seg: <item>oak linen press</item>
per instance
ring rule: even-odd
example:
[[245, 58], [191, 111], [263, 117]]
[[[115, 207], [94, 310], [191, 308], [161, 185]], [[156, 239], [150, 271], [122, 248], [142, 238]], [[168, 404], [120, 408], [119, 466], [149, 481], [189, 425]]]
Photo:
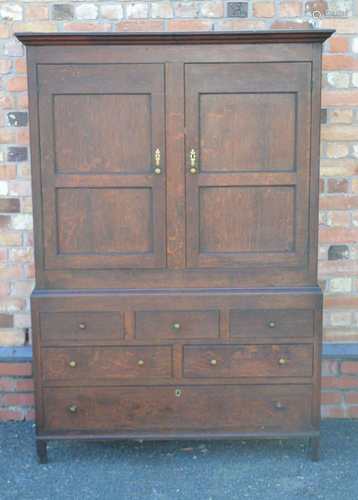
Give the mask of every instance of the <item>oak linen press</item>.
[[156, 439], [184, 438], [309, 437], [312, 459], [319, 459], [321, 319], [322, 295], [317, 283], [317, 227], [318, 223], [321, 45], [333, 32], [325, 30], [257, 32], [132, 34], [17, 34], [27, 47], [35, 230], [36, 286], [32, 296], [32, 308], [38, 459], [45, 462], [48, 439]]

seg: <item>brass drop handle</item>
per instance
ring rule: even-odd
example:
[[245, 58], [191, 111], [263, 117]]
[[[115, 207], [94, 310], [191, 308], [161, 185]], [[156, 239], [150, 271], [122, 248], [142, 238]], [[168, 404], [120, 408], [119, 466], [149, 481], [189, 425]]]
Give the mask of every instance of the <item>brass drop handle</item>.
[[284, 357], [280, 357], [282, 358], [279, 358], [278, 362], [280, 366], [281, 365], [282, 366], [287, 364], [288, 363], [288, 359]]
[[210, 362], [211, 365], [213, 366], [217, 365], [217, 360], [215, 359], [211, 359]]
[[80, 324], [79, 322], [79, 328], [82, 330], [86, 329], [86, 323], [81, 322]]
[[178, 332], [181, 328], [181, 326], [179, 322], [176, 322], [171, 325], [171, 329], [175, 332]]
[[140, 359], [137, 364], [139, 365], [137, 366], [143, 366], [144, 364], [144, 360]]
[[158, 175], [162, 174], [161, 173], [161, 167], [160, 169], [161, 161], [161, 153], [159, 149], [157, 148], [155, 151], [155, 166], [154, 173]]
[[276, 322], [274, 321], [268, 321], [268, 327], [271, 328], [275, 328], [276, 326]]
[[78, 365], [77, 364], [75, 360], [70, 360], [69, 363], [69, 367], [74, 368]]
[[77, 413], [78, 408], [77, 407], [75, 404], [72, 404], [68, 406], [68, 411], [73, 414], [76, 413]]
[[196, 163], [196, 153], [194, 149], [191, 149], [190, 154], [190, 167], [189, 172], [194, 175], [195, 174], [199, 171], [198, 170]]

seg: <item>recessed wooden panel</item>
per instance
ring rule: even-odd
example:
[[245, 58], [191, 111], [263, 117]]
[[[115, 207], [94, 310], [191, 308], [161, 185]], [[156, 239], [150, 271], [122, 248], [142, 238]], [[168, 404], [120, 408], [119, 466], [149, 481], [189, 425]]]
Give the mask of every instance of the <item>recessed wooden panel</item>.
[[85, 189], [73, 188], [62, 188], [57, 191], [58, 253], [63, 254], [134, 254], [152, 252], [153, 248], [152, 196], [150, 188], [89, 188]]
[[199, 192], [200, 202], [200, 253], [275, 252], [292, 252], [294, 248], [294, 224], [295, 192], [293, 187], [201, 187]]
[[149, 171], [151, 167], [151, 95], [116, 94], [112, 95], [91, 94], [78, 95], [54, 95], [54, 122], [56, 167], [57, 171], [65, 173], [95, 173], [102, 174], [107, 172], [132, 173]]
[[293, 170], [295, 166], [295, 147], [296, 93], [280, 93], [258, 93], [200, 94], [200, 163], [202, 171], [212, 171]]
[[[46, 430], [101, 430], [107, 432], [111, 430], [160, 430], [161, 432], [187, 430], [211, 430], [262, 431], [301, 431], [310, 429], [312, 425], [311, 416], [311, 407], [312, 389], [309, 385], [284, 386], [238, 386], [209, 386], [159, 387], [103, 387], [44, 389], [44, 398], [45, 426]], [[69, 406], [76, 410], [70, 413]]]

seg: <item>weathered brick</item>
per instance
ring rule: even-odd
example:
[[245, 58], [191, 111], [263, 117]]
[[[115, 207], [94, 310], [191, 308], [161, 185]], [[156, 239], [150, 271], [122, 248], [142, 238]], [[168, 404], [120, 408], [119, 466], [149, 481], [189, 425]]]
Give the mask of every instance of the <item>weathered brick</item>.
[[0, 181], [0, 196], [6, 196], [8, 193], [8, 182], [4, 181]]
[[248, 30], [256, 30], [265, 29], [266, 25], [265, 21], [256, 19], [226, 19], [224, 20], [220, 20], [216, 21], [215, 26], [215, 30], [220, 31], [227, 31]]
[[0, 345], [3, 346], [23, 346], [25, 343], [25, 335], [23, 330], [21, 329], [10, 328], [8, 329], [4, 328], [0, 328]]
[[358, 404], [358, 391], [356, 392], [347, 392], [344, 394], [344, 398], [347, 404]]
[[199, 2], [193, 1], [184, 1], [182, 2], [176, 2], [175, 5], [175, 15], [176, 17], [180, 17], [193, 18], [198, 16], [199, 14]]
[[70, 20], [74, 18], [74, 9], [73, 5], [69, 4], [54, 4], [51, 11], [52, 19], [57, 20]]
[[320, 27], [324, 29], [335, 29], [339, 33], [344, 33], [349, 34], [351, 33], [356, 34], [358, 31], [358, 17], [347, 19], [328, 19], [330, 18], [324, 19], [324, 18], [320, 20]]
[[9, 128], [0, 128], [0, 144], [4, 144], [13, 143], [15, 138], [14, 131]]
[[154, 18], [172, 18], [173, 16], [173, 7], [171, 2], [166, 0], [164, 1], [156, 2], [152, 2], [151, 7], [151, 17]]
[[123, 21], [116, 26], [117, 31], [126, 32], [158, 32], [164, 31], [164, 21], [157, 19], [153, 20], [131, 20]]
[[6, 59], [2, 59], [1, 61], [0, 59], [0, 74], [5, 74], [10, 72], [12, 66], [12, 62], [11, 61]]
[[100, 23], [92, 22], [94, 23], [84, 22], [67, 22], [63, 24], [63, 27], [64, 31], [71, 31], [76, 32], [74, 31], [89, 32], [107, 32], [111, 30], [111, 25], [107, 23]]
[[132, 2], [126, 6], [126, 9], [127, 17], [130, 18], [136, 19], [147, 18], [149, 13], [149, 4], [146, 2]]
[[342, 158], [346, 157], [349, 153], [349, 148], [346, 144], [342, 143], [327, 143], [326, 146], [326, 153], [328, 158]]
[[123, 8], [121, 4], [108, 4], [110, 5], [106, 5], [100, 6], [100, 17], [101, 17], [105, 19], [115, 20], [119, 20], [123, 18], [124, 13], [123, 12]]
[[347, 179], [328, 179], [327, 184], [327, 192], [332, 193], [345, 193], [347, 192], [349, 187], [349, 183]]
[[349, 406], [347, 409], [347, 416], [350, 418], [358, 418], [358, 405], [356, 406]]
[[301, 16], [302, 10], [302, 3], [299, 1], [284, 1], [280, 3], [280, 12], [279, 10], [280, 16], [287, 18]]
[[356, 72], [352, 74], [352, 84], [354, 87], [358, 87], [358, 72]]
[[49, 9], [47, 5], [40, 5], [36, 3], [37, 4], [31, 5], [25, 5], [24, 10], [25, 8], [24, 15], [25, 19], [37, 19], [41, 20], [44, 19], [48, 19], [49, 15]]
[[12, 21], [21, 20], [23, 17], [23, 10], [22, 6], [17, 3], [8, 3], [0, 6], [0, 19], [4, 21]]
[[346, 90], [334, 91], [322, 90], [322, 106], [326, 107], [333, 106], [347, 106], [349, 107], [358, 106], [358, 90]]
[[18, 377], [25, 376], [32, 376], [32, 366], [30, 362], [20, 362], [22, 363], [14, 362], [0, 362], [0, 376], [14, 376]]
[[1, 231], [0, 234], [0, 246], [10, 246], [10, 247], [14, 246], [18, 246], [22, 244], [22, 237], [20, 232], [8, 231]]
[[29, 393], [8, 393], [0, 397], [0, 404], [4, 405], [13, 406], [33, 406], [34, 404], [34, 398], [33, 394]]
[[349, 247], [346, 245], [331, 245], [328, 250], [328, 260], [336, 260], [349, 259], [350, 255], [349, 251]]
[[336, 17], [351, 16], [352, 14], [352, 1], [350, 0], [328, 0], [327, 3], [328, 3], [328, 7], [326, 13], [327, 16], [338, 16]]
[[20, 200], [16, 198], [0, 198], [0, 213], [18, 213], [20, 210]]
[[9, 328], [13, 326], [13, 315], [5, 314], [0, 314], [0, 328]]
[[348, 51], [349, 49], [349, 40], [347, 37], [339, 36], [334, 36], [330, 39], [329, 44], [329, 48], [331, 52], [338, 53], [344, 53]]
[[307, 0], [304, 5], [304, 9], [306, 14], [312, 14], [315, 12], [320, 12], [321, 16], [325, 15], [328, 7], [327, 2], [326, 0]]
[[19, 58], [21, 59], [17, 59], [15, 63], [15, 67], [16, 73], [26, 73], [27, 69], [26, 60], [25, 58]]
[[202, 17], [215, 18], [219, 18], [223, 16], [224, 14], [224, 5], [222, 1], [215, 0], [211, 0], [209, 1], [204, 1], [201, 5], [201, 9], [200, 13]]
[[335, 278], [330, 279], [330, 291], [334, 293], [341, 293], [350, 292], [352, 289], [352, 278], [348, 277], [339, 277]]
[[0, 164], [0, 179], [5, 180], [15, 179], [16, 177], [16, 165], [12, 164]]
[[327, 75], [327, 80], [329, 84], [333, 87], [338, 88], [348, 88], [350, 83], [350, 77], [349, 73], [345, 72], [337, 71], [333, 71], [335, 72], [328, 72]]
[[98, 14], [98, 7], [94, 4], [86, 3], [82, 3], [84, 4], [77, 5], [75, 8], [75, 15], [77, 19], [84, 20], [93, 20], [97, 18]]
[[324, 359], [322, 361], [322, 375], [338, 375], [339, 371], [338, 370], [338, 363], [336, 360]]
[[14, 387], [15, 390], [21, 392], [32, 392], [34, 389], [34, 383], [32, 379], [13, 379]]
[[343, 327], [350, 326], [352, 321], [352, 316], [351, 312], [347, 311], [339, 311], [335, 312], [330, 313], [330, 321], [332, 326], [337, 327]]
[[333, 388], [342, 389], [357, 388], [358, 386], [358, 377], [349, 376], [345, 375], [347, 376], [335, 377], [323, 377], [322, 380], [322, 386], [325, 388]]
[[346, 417], [346, 413], [344, 407], [340, 406], [333, 406], [327, 405], [329, 406], [322, 406], [321, 410], [321, 414], [322, 418], [344, 418]]
[[180, 32], [191, 31], [211, 31], [212, 27], [211, 21], [207, 20], [201, 20], [197, 19], [197, 20], [174, 19], [168, 21], [168, 31], [176, 31]]
[[9, 109], [14, 107], [14, 100], [13, 96], [5, 94], [4, 94], [0, 92], [0, 109]]
[[352, 56], [348, 55], [324, 54], [323, 57], [323, 70], [353, 70], [358, 69], [358, 59]]
[[269, 18], [274, 16], [275, 14], [275, 3], [270, 1], [265, 1], [267, 2], [255, 2], [253, 5], [253, 13], [254, 17], [258, 17]]
[[18, 162], [27, 161], [28, 157], [28, 151], [27, 147], [18, 147], [14, 146], [16, 147], [9, 147], [8, 150], [7, 160], [10, 162]]
[[330, 111], [330, 122], [333, 123], [338, 123], [347, 124], [352, 123], [353, 117], [353, 111], [350, 109], [334, 109]]
[[342, 393], [337, 391], [324, 391], [321, 396], [321, 403], [327, 405], [336, 405], [341, 403], [342, 401]]
[[358, 375], [358, 361], [343, 361], [341, 364], [341, 372], [342, 374], [351, 375]]
[[[54, 22], [44, 21], [28, 21], [19, 23], [21, 22], [14, 23], [14, 29], [15, 31], [24, 32], [53, 32], [57, 31], [57, 26]], [[18, 55], [23, 55], [21, 54], [15, 54]]]
[[1, 409], [0, 407], [0, 421], [20, 421], [24, 420], [24, 413], [22, 410], [8, 409]]

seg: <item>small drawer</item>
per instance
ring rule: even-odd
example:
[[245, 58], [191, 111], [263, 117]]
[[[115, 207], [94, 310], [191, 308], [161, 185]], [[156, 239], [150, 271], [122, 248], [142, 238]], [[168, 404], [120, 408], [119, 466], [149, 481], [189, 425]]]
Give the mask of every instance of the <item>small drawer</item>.
[[230, 332], [232, 337], [312, 337], [314, 332], [314, 311], [306, 309], [304, 310], [280, 310], [272, 309], [270, 310], [232, 310], [230, 313]]
[[212, 378], [259, 377], [312, 377], [313, 355], [313, 346], [309, 344], [289, 345], [232, 345], [210, 346], [184, 346], [184, 362], [183, 367], [184, 377], [193, 378]]
[[140, 311], [136, 313], [135, 332], [136, 338], [141, 339], [178, 339], [217, 338], [219, 335], [219, 311], [214, 310], [210, 311]]
[[120, 312], [90, 312], [84, 311], [82, 312], [44, 312], [40, 314], [41, 339], [44, 344], [49, 343], [65, 341], [88, 340], [88, 341], [99, 340], [118, 340], [123, 338], [122, 320]]
[[79, 431], [126, 432], [154, 431], [163, 433], [174, 432], [178, 435], [182, 432], [268, 432], [304, 431], [312, 429], [311, 405], [312, 389], [310, 385], [284, 385], [280, 386], [266, 385], [225, 385], [207, 386], [184, 386], [180, 387], [157, 386], [58, 388], [44, 388], [44, 401], [45, 431]]
[[46, 348], [42, 349], [42, 361], [43, 379], [47, 382], [62, 380], [72, 381], [76, 380], [93, 381], [97, 379], [140, 379], [154, 377], [162, 377], [167, 378], [172, 376], [172, 350], [170, 346], [151, 347], [138, 346], [134, 347], [114, 347], [106, 348], [102, 347]]

